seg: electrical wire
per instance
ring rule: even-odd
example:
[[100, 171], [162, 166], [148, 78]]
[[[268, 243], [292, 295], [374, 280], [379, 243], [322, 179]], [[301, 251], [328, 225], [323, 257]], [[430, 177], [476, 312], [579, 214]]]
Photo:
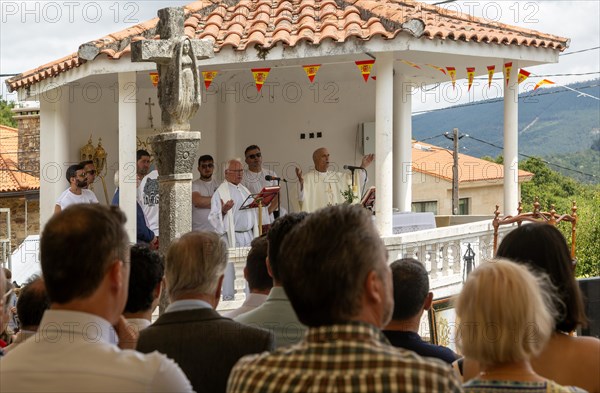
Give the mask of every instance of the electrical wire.
[[[503, 98], [499, 98], [493, 99], [484, 100], [468, 103], [442, 108], [426, 110], [412, 112], [412, 114], [430, 113], [445, 110], [459, 108], [474, 106], [479, 105], [483, 105], [503, 101]], [[556, 89], [558, 90], [553, 91], [536, 93], [536, 96], [548, 95], [552, 94], [563, 93], [565, 91]], [[580, 89], [596, 87], [600, 86], [600, 84], [593, 84], [595, 85], [590, 85], [578, 87]], [[528, 96], [520, 96], [519, 100], [527, 99], [531, 98]]]
[[[521, 153], [517, 153], [521, 156], [528, 158], [536, 158], [540, 159], [543, 163], [559, 168], [577, 173], [594, 178], [598, 176], [597, 175], [584, 172], [574, 169], [562, 166], [558, 164], [552, 163], [542, 158], [532, 156]], [[504, 150], [503, 146], [499, 146], [481, 139], [474, 137], [470, 135], [465, 135], [469, 138], [479, 142], [499, 149]]]
[[559, 55], [560, 57], [565, 56], [571, 55], [574, 54], [581, 53], [593, 50], [600, 49], [600, 46], [597, 47], [589, 48], [577, 51], [565, 53]]

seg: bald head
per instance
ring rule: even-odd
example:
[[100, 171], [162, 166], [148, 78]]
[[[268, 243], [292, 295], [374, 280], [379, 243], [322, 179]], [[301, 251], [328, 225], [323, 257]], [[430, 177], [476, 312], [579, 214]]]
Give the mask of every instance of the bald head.
[[321, 147], [313, 152], [313, 159], [314, 165], [316, 170], [320, 172], [326, 172], [329, 166], [329, 153], [327, 148]]

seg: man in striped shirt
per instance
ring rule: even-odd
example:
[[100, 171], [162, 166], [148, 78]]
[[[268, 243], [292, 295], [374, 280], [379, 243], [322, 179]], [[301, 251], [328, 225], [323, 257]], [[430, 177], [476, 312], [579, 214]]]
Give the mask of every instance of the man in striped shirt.
[[423, 358], [412, 352], [391, 346], [380, 330], [390, 320], [394, 304], [392, 290], [391, 272], [387, 262], [387, 252], [368, 212], [359, 206], [338, 205], [319, 210], [307, 218], [287, 235], [280, 249], [281, 258], [280, 273], [283, 286], [300, 321], [310, 327], [305, 340], [295, 345], [278, 349], [271, 353], [247, 356], [239, 360], [229, 376], [228, 393], [306, 392], [462, 392], [460, 381], [447, 364], [437, 359]]

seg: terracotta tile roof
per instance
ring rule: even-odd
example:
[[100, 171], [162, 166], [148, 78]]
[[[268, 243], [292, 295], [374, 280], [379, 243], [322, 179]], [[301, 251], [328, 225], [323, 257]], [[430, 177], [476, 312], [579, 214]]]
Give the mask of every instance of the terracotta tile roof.
[[[570, 44], [568, 39], [535, 31], [493, 22], [411, 0], [204, 0], [194, 2], [184, 7], [186, 12], [185, 33], [192, 38], [213, 38], [215, 53], [230, 46], [233, 50], [243, 51], [256, 45], [268, 49], [278, 44], [293, 46], [303, 41], [318, 45], [328, 39], [341, 44], [351, 38], [367, 41], [374, 37], [393, 39], [403, 30], [423, 39], [474, 42], [498, 45], [510, 45], [549, 48], [562, 51]], [[158, 19], [154, 18], [146, 22], [82, 45], [78, 52], [7, 80], [7, 85], [11, 91], [32, 85], [46, 78], [55, 76], [103, 54], [112, 59], [118, 59], [131, 51], [130, 45], [132, 41], [157, 38], [155, 32]]]
[[[431, 176], [451, 182], [452, 178], [453, 155], [451, 150], [446, 149], [425, 143], [413, 141], [412, 152], [412, 168], [415, 172], [424, 173]], [[504, 169], [502, 165], [487, 161], [482, 159], [459, 153], [459, 183], [465, 183], [481, 181], [488, 181], [491, 183], [495, 183], [503, 178]], [[523, 170], [519, 170], [519, 182], [530, 181], [534, 174]]]
[[18, 130], [14, 128], [0, 125], [0, 195], [4, 192], [13, 192], [40, 189], [39, 178], [19, 171], [17, 163], [18, 139]]

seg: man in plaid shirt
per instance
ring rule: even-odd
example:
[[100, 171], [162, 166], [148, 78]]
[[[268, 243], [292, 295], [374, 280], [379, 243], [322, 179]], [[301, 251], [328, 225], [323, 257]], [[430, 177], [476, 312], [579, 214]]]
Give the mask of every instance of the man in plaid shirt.
[[372, 216], [358, 205], [339, 205], [321, 209], [307, 218], [288, 234], [281, 247], [280, 275], [285, 290], [300, 321], [310, 327], [305, 340], [293, 346], [280, 348], [273, 352], [247, 356], [240, 359], [231, 372], [227, 389], [229, 393], [348, 392], [461, 392], [462, 388], [458, 378], [447, 364], [437, 359], [423, 358], [412, 352], [391, 346], [380, 330], [390, 321], [394, 305], [391, 272], [387, 262], [387, 252], [372, 221]]

